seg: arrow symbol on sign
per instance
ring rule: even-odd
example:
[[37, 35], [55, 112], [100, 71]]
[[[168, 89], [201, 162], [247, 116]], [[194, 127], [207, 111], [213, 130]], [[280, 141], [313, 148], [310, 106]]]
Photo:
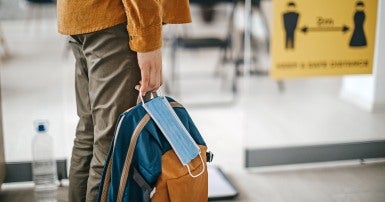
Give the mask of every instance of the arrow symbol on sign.
[[301, 29], [302, 32], [305, 33], [312, 31], [313, 32], [317, 32], [334, 31], [342, 31], [343, 33], [347, 33], [345, 32], [349, 31], [349, 27], [345, 25], [341, 26], [343, 27], [309, 27], [305, 26], [302, 28]]

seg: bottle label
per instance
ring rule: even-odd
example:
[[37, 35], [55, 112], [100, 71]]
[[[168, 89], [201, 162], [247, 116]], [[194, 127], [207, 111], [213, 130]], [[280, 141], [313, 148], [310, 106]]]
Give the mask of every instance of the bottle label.
[[53, 161], [34, 161], [33, 164], [33, 179], [36, 185], [44, 184], [55, 183], [57, 177], [56, 176], [56, 163]]

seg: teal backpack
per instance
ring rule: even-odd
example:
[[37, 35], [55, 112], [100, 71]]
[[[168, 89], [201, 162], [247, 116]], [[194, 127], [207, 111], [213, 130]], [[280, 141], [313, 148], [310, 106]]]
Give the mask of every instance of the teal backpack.
[[99, 189], [98, 201], [104, 202], [109, 201], [113, 202], [118, 201], [130, 202], [155, 201], [165, 202], [169, 201], [198, 202], [208, 201], [208, 179], [207, 166], [206, 162], [210, 162], [213, 155], [207, 151], [207, 147], [205, 142], [192, 120], [187, 111], [182, 105], [167, 96], [165, 99], [169, 102], [175, 113], [193, 140], [200, 147], [200, 154], [197, 156], [186, 165], [182, 165], [171, 145], [156, 123], [147, 112], [142, 103], [140, 103], [120, 115], [116, 124], [114, 137], [106, 161]]

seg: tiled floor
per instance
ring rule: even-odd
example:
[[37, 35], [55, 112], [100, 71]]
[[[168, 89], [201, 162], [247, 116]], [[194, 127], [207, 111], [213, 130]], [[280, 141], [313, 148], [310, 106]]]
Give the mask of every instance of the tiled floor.
[[[340, 78], [301, 79], [285, 81], [286, 92], [280, 93], [275, 82], [264, 76], [260, 76], [239, 80], [241, 91], [234, 103], [228, 103], [232, 98], [226, 89], [226, 83], [221, 83], [220, 77], [214, 77], [213, 68], [217, 53], [214, 51], [181, 53], [180, 82], [180, 95], [176, 98], [187, 105], [193, 119], [216, 156], [213, 164], [221, 167], [239, 190], [241, 195], [234, 201], [280, 201], [284, 202], [333, 201], [385, 202], [385, 162], [362, 165], [357, 162], [318, 164], [311, 166], [290, 166], [252, 170], [244, 169], [244, 148], [296, 145], [380, 139], [385, 139], [385, 114], [371, 114], [339, 99]], [[2, 25], [13, 56], [1, 64], [1, 82], [6, 160], [11, 161], [31, 160], [30, 143], [34, 133], [33, 121], [37, 119], [48, 119], [50, 123], [50, 133], [55, 137], [55, 150], [57, 158], [69, 158], [71, 150], [74, 130], [76, 123], [73, 82], [73, 58], [65, 49], [65, 38], [56, 34], [54, 21], [43, 21], [39, 26], [25, 27], [22, 21], [5, 21]], [[18, 188], [13, 185], [4, 185], [0, 197], [0, 201], [31, 201], [31, 186], [27, 184]], [[61, 201], [66, 201], [66, 186], [61, 190]], [[211, 103], [224, 102], [216, 105], [201, 105], [209, 100]], [[169, 50], [165, 49], [165, 59]], [[165, 60], [165, 67], [169, 63]]]

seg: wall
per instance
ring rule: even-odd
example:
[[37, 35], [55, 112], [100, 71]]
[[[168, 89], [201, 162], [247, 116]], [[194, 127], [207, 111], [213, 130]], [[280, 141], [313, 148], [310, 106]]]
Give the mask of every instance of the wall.
[[385, 1], [379, 1], [378, 8], [377, 22], [376, 39], [376, 43], [374, 56], [373, 69], [373, 75], [349, 76], [344, 77], [341, 90], [341, 97], [346, 100], [357, 105], [362, 108], [369, 111], [378, 113], [385, 112], [385, 59], [384, 55], [385, 49], [385, 38], [382, 36], [385, 36]]
[[385, 2], [380, 0], [379, 5], [380, 6], [378, 18], [379, 22], [377, 25], [378, 30], [377, 31], [377, 38], [375, 54], [374, 73], [375, 77], [374, 82], [374, 86], [375, 92], [373, 102], [373, 111], [380, 111], [385, 112], [385, 56], [384, 58], [385, 49]]

